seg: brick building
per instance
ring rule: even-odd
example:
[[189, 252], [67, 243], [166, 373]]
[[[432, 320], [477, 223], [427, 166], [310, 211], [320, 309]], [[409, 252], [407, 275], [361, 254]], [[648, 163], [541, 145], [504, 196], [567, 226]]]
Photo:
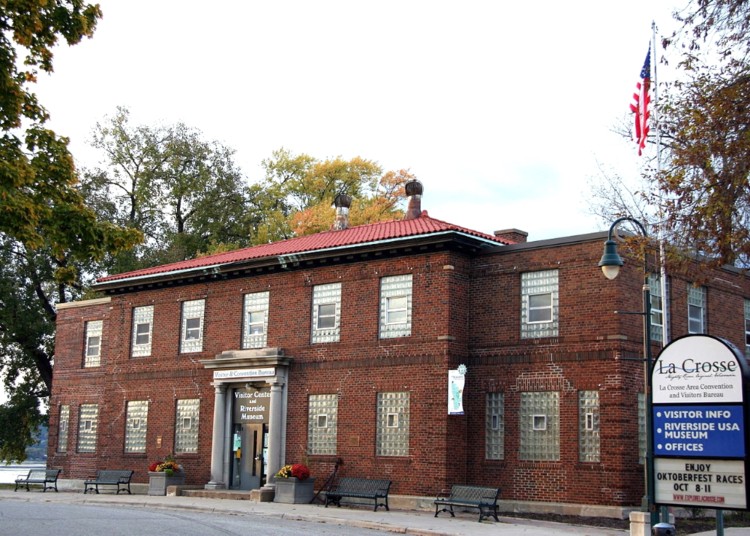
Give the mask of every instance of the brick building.
[[[212, 488], [254, 489], [285, 463], [306, 462], [321, 485], [341, 458], [339, 474], [392, 479], [391, 494], [429, 497], [455, 483], [501, 486], [503, 500], [628, 507], [640, 505], [644, 484], [642, 316], [613, 314], [615, 310], [640, 311], [644, 263], [629, 261], [616, 281], [607, 281], [598, 267], [606, 232], [529, 243], [518, 229], [488, 235], [432, 218], [420, 208], [421, 188], [416, 187], [405, 220], [351, 227], [346, 224], [346, 203], [337, 208], [337, 221], [332, 231], [103, 278], [96, 285], [105, 298], [60, 305], [58, 312], [54, 385], [50, 404], [49, 465], [62, 468], [67, 479], [83, 478], [100, 468], [135, 468], [134, 481], [146, 482], [148, 464], [172, 452], [186, 469], [187, 483]], [[652, 330], [656, 342], [665, 328], [675, 337], [692, 331], [724, 337], [744, 350], [750, 315], [750, 283], [739, 272], [721, 269], [697, 285], [688, 278], [670, 274], [667, 303], [654, 283]], [[449, 372], [466, 366], [462, 397], [449, 390]], [[671, 313], [668, 326], [663, 325], [665, 303]]]

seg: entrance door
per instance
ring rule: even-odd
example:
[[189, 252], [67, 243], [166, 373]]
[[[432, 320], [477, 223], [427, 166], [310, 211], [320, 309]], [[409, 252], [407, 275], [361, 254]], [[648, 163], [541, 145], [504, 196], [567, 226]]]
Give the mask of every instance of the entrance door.
[[257, 489], [264, 485], [266, 480], [264, 457], [267, 432], [265, 424], [235, 424], [233, 433], [232, 472], [231, 488], [246, 490]]

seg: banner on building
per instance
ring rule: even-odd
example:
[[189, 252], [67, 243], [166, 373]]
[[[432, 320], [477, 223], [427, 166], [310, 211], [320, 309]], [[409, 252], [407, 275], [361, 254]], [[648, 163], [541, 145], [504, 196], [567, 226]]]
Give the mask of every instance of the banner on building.
[[465, 377], [466, 369], [462, 364], [458, 369], [448, 371], [448, 415], [464, 415], [463, 402], [463, 394], [465, 382]]

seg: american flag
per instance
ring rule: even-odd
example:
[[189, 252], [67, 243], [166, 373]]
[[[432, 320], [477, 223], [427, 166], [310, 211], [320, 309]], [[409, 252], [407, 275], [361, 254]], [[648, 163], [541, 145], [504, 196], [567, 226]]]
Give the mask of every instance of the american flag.
[[635, 140], [638, 145], [638, 155], [640, 156], [645, 145], [647, 136], [649, 131], [648, 122], [650, 114], [648, 108], [650, 101], [649, 93], [650, 83], [650, 55], [651, 49], [649, 45], [649, 49], [643, 67], [640, 74], [641, 79], [637, 85], [636, 90], [633, 94], [633, 103], [630, 104], [630, 109], [635, 115]]

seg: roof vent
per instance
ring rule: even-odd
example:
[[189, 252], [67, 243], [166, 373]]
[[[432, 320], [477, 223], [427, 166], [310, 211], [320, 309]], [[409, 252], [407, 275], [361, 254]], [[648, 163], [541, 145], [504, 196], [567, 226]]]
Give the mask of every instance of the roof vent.
[[405, 192], [408, 199], [408, 204], [404, 219], [406, 220], [419, 218], [422, 212], [421, 207], [421, 196], [423, 192], [423, 187], [421, 182], [415, 179], [408, 181], [405, 185]]
[[335, 219], [331, 230], [343, 230], [348, 228], [349, 224], [348, 215], [352, 200], [351, 196], [343, 193], [338, 193], [334, 200], [334, 205], [336, 209]]

